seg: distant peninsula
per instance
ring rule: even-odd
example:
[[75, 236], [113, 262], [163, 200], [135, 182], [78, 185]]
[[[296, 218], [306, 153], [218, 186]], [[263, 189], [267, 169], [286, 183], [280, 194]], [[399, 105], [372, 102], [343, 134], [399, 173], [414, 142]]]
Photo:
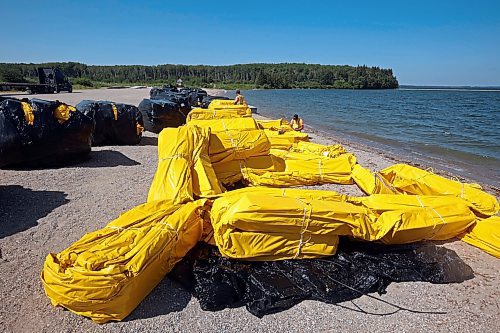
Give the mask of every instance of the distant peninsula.
[[268, 64], [261, 63], [220, 66], [196, 65], [176, 65], [170, 64], [149, 66], [143, 65], [115, 65], [111, 66], [89, 65], [73, 62], [56, 62], [52, 63], [29, 64], [23, 63], [0, 63], [0, 82], [33, 82], [37, 81], [36, 67], [59, 67], [77, 88], [95, 88], [113, 85], [157, 85], [174, 84], [178, 77], [182, 78], [185, 86], [192, 86], [231, 89], [239, 88], [244, 89], [282, 89], [305, 88], [336, 89], [391, 89], [398, 88], [399, 84], [391, 69], [364, 66], [329, 65], [290, 63]]

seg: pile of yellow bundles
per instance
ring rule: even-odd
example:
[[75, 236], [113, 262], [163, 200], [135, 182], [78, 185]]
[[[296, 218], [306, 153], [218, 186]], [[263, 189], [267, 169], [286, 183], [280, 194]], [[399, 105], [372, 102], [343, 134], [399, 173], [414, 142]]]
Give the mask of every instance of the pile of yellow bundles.
[[177, 128], [166, 128], [160, 132], [158, 143], [158, 166], [148, 194], [148, 202], [159, 200], [171, 200], [175, 203], [181, 203], [194, 200], [194, 195], [201, 197], [206, 197], [222, 193], [222, 189], [212, 167], [208, 154], [210, 131], [208, 128], [202, 128], [192, 125], [185, 125]]
[[263, 131], [259, 129], [253, 118], [234, 118], [236, 119], [197, 120], [189, 123], [205, 128], [210, 128], [211, 132], [209, 147], [209, 153], [212, 163], [220, 163], [245, 159], [251, 157], [269, 155], [270, 145], [268, 138]]
[[479, 248], [484, 251], [500, 259], [500, 216], [492, 216], [485, 219], [479, 220], [466, 232], [461, 236], [461, 240], [467, 243]]
[[54, 306], [61, 306], [77, 314], [89, 317], [97, 323], [103, 323], [113, 320], [122, 320], [140, 303], [174, 266], [200, 239], [202, 235], [204, 200], [182, 204], [175, 204], [171, 201], [165, 200], [143, 204], [125, 213], [102, 229], [85, 235], [78, 241], [58, 254], [49, 254], [46, 259], [41, 276], [45, 291]]
[[480, 216], [489, 216], [496, 215], [499, 211], [500, 207], [498, 201], [494, 196], [483, 191], [479, 185], [463, 183], [455, 180], [451, 180], [428, 171], [423, 170], [406, 164], [396, 164], [373, 174], [368, 170], [358, 167], [353, 170], [353, 179], [366, 194], [385, 193], [395, 193], [417, 195], [445, 195], [454, 196], [462, 198], [469, 203], [470, 207]]

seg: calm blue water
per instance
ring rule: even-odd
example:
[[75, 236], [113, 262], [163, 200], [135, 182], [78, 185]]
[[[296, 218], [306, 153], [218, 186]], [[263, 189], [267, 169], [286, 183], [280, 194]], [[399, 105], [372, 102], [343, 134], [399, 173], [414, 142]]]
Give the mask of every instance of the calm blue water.
[[282, 117], [289, 119], [297, 112], [304, 120], [306, 124], [340, 137], [344, 137], [372, 147], [381, 150], [458, 174], [477, 181], [500, 187], [500, 91], [436, 90], [399, 90], [261, 90], [245, 91], [245, 97], [249, 103], [258, 107], [259, 113], [275, 118]]

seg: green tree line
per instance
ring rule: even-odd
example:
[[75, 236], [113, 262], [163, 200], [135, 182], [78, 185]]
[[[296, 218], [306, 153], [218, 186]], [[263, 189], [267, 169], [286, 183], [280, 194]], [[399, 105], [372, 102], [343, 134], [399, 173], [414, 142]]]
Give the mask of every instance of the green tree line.
[[186, 85], [194, 86], [215, 87], [241, 86], [247, 88], [269, 88], [273, 89], [296, 88], [327, 88], [350, 89], [389, 89], [398, 87], [398, 82], [391, 69], [363, 66], [302, 64], [296, 63], [266, 64], [243, 64], [224, 66], [192, 65], [173, 65], [169, 64], [152, 66], [138, 65], [117, 65], [111, 66], [89, 65], [74, 62], [56, 63], [27, 64], [21, 63], [0, 63], [0, 81], [19, 82], [32, 82], [37, 80], [36, 67], [59, 67], [74, 83], [86, 86], [94, 86], [98, 83], [111, 85], [116, 84], [151, 84], [155, 85], [174, 84], [178, 77], [181, 77]]

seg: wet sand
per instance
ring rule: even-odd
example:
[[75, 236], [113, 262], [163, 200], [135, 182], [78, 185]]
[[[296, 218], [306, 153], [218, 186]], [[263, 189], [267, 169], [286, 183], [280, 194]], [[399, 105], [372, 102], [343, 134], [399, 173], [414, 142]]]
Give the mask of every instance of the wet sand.
[[[73, 243], [86, 233], [101, 228], [122, 213], [144, 202], [157, 165], [157, 134], [146, 133], [140, 145], [95, 147], [88, 161], [62, 168], [29, 170], [0, 170], [0, 332], [190, 332], [194, 331], [215, 332], [278, 332], [335, 331], [408, 332], [491, 332], [500, 331], [499, 303], [500, 261], [476, 248], [457, 240], [437, 244], [453, 250], [474, 270], [475, 277], [462, 283], [441, 285], [420, 282], [391, 284], [382, 299], [416, 310], [445, 311], [445, 315], [417, 314], [403, 311], [387, 316], [368, 315], [357, 311], [358, 306], [369, 312], [381, 313], [392, 312], [393, 308], [364, 296], [356, 300], [338, 305], [330, 305], [314, 301], [306, 301], [288, 310], [259, 319], [247, 312], [245, 308], [228, 309], [216, 312], [203, 311], [196, 300], [176, 283], [166, 277], [125, 321], [100, 325], [60, 308], [54, 308], [45, 294], [39, 277], [46, 255], [50, 252], [59, 252]], [[48, 95], [17, 95], [16, 97], [35, 97], [45, 99], [57, 99], [74, 105], [84, 99], [103, 99], [136, 104], [149, 95], [149, 89], [98, 89]], [[373, 170], [379, 170], [399, 161], [397, 157], [371, 152], [369, 148], [355, 145], [327, 136], [312, 132], [312, 141], [328, 144], [341, 143], [358, 158], [359, 163]], [[330, 189], [349, 194], [362, 195], [355, 185], [324, 185], [313, 188]]]

